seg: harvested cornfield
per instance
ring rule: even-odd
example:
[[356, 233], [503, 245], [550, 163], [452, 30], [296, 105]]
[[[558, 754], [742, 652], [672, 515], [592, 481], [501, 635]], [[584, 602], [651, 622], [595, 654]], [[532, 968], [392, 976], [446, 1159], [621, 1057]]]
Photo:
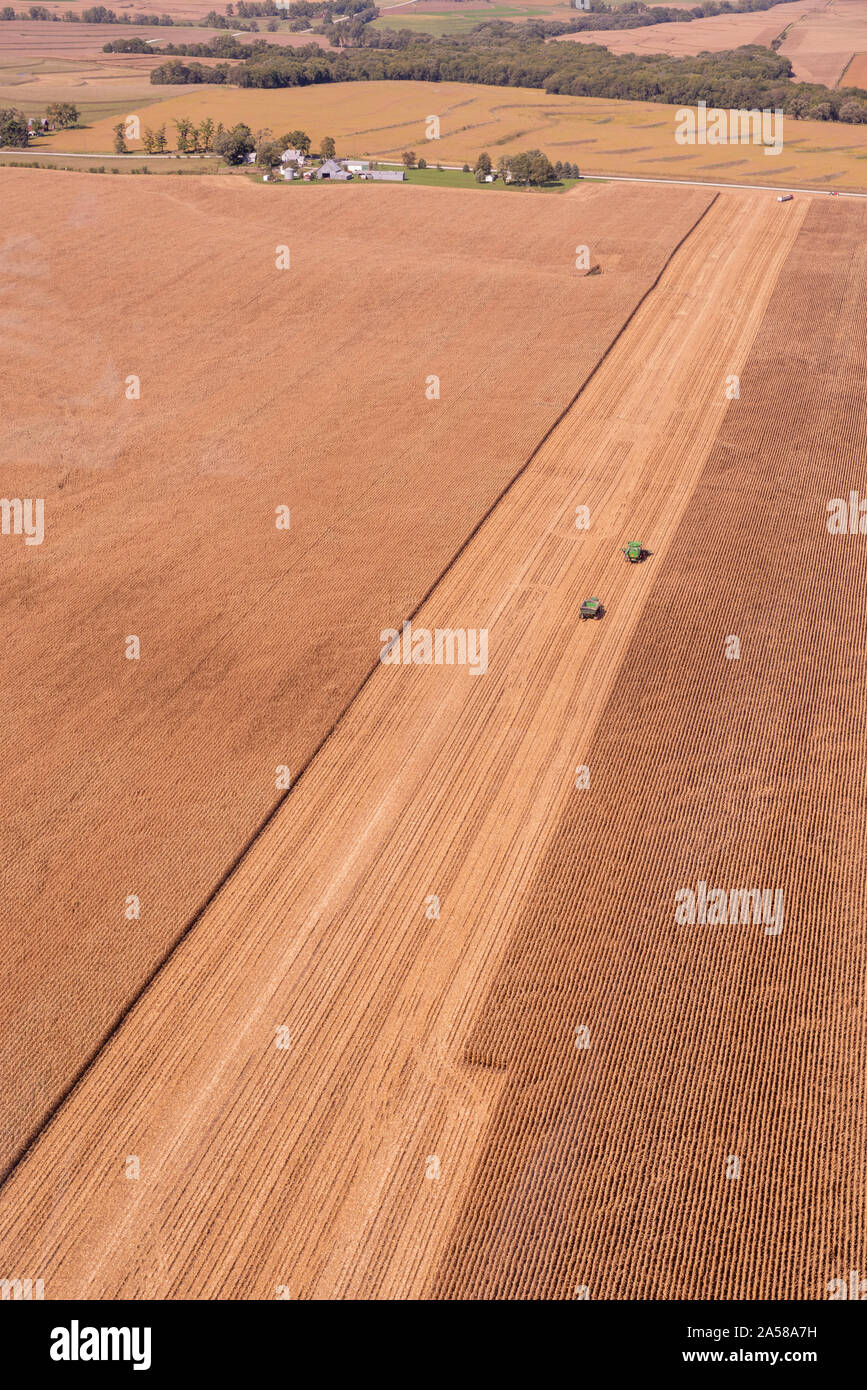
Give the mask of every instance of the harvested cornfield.
[[[505, 1077], [457, 1232], [432, 1288], [440, 1296], [600, 1298], [824, 1298], [833, 1280], [864, 1264], [866, 1127], [862, 1100], [867, 1043], [864, 1003], [867, 986], [864, 695], [860, 673], [866, 591], [863, 536], [828, 534], [828, 500], [867, 490], [867, 375], [863, 354], [867, 229], [864, 208], [811, 205], [718, 438], [659, 574], [589, 754], [590, 789], [574, 796], [529, 893], [506, 958], [467, 1043], [466, 1062]], [[751, 888], [767, 894], [760, 917], [716, 896], [701, 910], [705, 890]], [[675, 915], [687, 889], [696, 896], [694, 925]]]
[[[2, 681], [7, 749], [0, 780], [7, 858], [0, 907], [6, 927], [0, 989], [6, 1043], [0, 1063], [0, 1167], [5, 1168], [66, 1089], [312, 755], [378, 659], [380, 632], [415, 607], [597, 363], [670, 253], [711, 201], [705, 191], [586, 189], [586, 199], [487, 199], [445, 190], [404, 189], [400, 207], [367, 188], [309, 188], [293, 208], [244, 180], [115, 179], [3, 169], [0, 184], [4, 213], [2, 309], [9, 360], [24, 365], [2, 377], [4, 496], [44, 499], [43, 544], [0, 536], [4, 629]], [[606, 265], [604, 277], [580, 278], [574, 248], [587, 241]]]
[[[821, 1293], [820, 1283], [857, 1265], [856, 1232], [863, 1227], [863, 1122], [855, 1108], [863, 1062], [864, 946], [858, 923], [864, 851], [858, 822], [844, 819], [864, 795], [855, 751], [862, 713], [851, 664], [863, 605], [856, 538], [828, 537], [825, 499], [846, 494], [865, 441], [864, 384], [855, 329], [863, 312], [864, 211], [857, 207], [720, 194], [696, 224], [572, 406], [413, 617], [414, 628], [486, 631], [487, 671], [417, 662], [378, 667], [303, 777], [0, 1194], [0, 1249], [5, 1267], [41, 1273], [48, 1297], [253, 1297], [406, 1296], [648, 1296]], [[699, 881], [785, 889], [783, 928], [674, 925], [675, 892]], [[576, 610], [589, 591], [604, 595], [605, 621], [581, 626]], [[643, 566], [625, 566], [619, 546], [636, 536], [653, 552]], [[124, 1173], [130, 1155], [141, 1164], [136, 1183]], [[724, 654], [739, 634], [739, 660]]]

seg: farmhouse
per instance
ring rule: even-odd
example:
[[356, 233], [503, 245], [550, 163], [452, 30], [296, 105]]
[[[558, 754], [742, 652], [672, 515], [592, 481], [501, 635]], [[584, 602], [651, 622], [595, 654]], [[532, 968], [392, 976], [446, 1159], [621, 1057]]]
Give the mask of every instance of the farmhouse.
[[292, 163], [297, 163], [299, 167], [303, 167], [306, 157], [302, 152], [296, 149], [288, 148], [281, 154], [281, 161], [283, 164]]

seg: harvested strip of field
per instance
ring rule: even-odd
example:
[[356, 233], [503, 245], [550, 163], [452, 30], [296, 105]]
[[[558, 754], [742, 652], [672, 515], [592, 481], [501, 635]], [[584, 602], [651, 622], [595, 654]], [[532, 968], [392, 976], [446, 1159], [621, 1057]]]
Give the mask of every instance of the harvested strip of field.
[[[863, 353], [867, 267], [867, 217], [862, 207], [813, 204], [788, 261], [711, 457], [668, 551], [589, 753], [590, 789], [573, 798], [527, 899], [502, 971], [470, 1038], [466, 1056], [506, 1077], [460, 1225], [431, 1289], [447, 1297], [575, 1297], [582, 1285], [593, 1299], [822, 1299], [851, 1268], [863, 1268], [867, 1131], [862, 1097], [867, 1048], [865, 910], [864, 616], [867, 599], [863, 535], [828, 535], [828, 499], [866, 491], [867, 383]], [[693, 926], [675, 921], [678, 892], [725, 889]], [[769, 892], [758, 922], [727, 894], [735, 886]], [[589, 1046], [576, 1048], [577, 1027], [589, 1031]]]
[[[731, 182], [825, 187], [832, 172], [842, 188], [867, 190], [867, 126], [819, 121], [784, 122], [785, 160], [757, 144], [677, 144], [677, 106], [561, 96], [531, 89], [510, 89], [444, 82], [359, 82], [274, 90], [201, 87], [192, 92], [176, 94], [174, 88], [153, 88], [172, 94], [142, 112], [143, 126], [167, 124], [170, 134], [175, 120], [184, 116], [198, 125], [206, 116], [229, 127], [242, 120], [254, 130], [265, 127], [279, 135], [296, 127], [308, 131], [316, 148], [324, 135], [335, 137], [338, 153], [399, 161], [404, 150], [413, 149], [431, 164], [473, 162], [484, 148], [493, 158], [517, 150], [536, 146], [578, 163], [582, 173], [645, 175], [720, 181], [720, 162], [733, 164]], [[35, 142], [35, 148], [109, 152], [113, 147], [113, 118], [94, 121], [88, 129], [61, 132]], [[427, 119], [432, 112], [440, 117], [441, 139], [426, 139]], [[789, 150], [789, 137], [798, 144]]]
[[[380, 666], [292, 794], [13, 1177], [0, 1197], [0, 1251], [5, 1269], [38, 1268], [48, 1295], [268, 1297], [288, 1283], [294, 1297], [418, 1295], [426, 1288], [464, 1202], [478, 1152], [510, 1072], [466, 1065], [465, 1040], [492, 984], [534, 869], [575, 790], [573, 781], [677, 524], [726, 410], [725, 378], [741, 368], [806, 205], [782, 209], [771, 199], [721, 194], [675, 257], [589, 385], [417, 614], [414, 627], [488, 630], [490, 669], [475, 677], [466, 666]], [[589, 592], [601, 593], [609, 613], [601, 624], [579, 624], [578, 605]], [[626, 567], [618, 547], [637, 535], [655, 552], [645, 567]], [[139, 1180], [123, 1176], [128, 1154], [141, 1160]], [[578, 506], [590, 508], [590, 530], [575, 529]]]
[[[45, 500], [44, 543], [0, 536], [4, 628], [2, 696], [7, 752], [0, 775], [7, 860], [0, 906], [8, 930], [0, 975], [6, 1046], [0, 1062], [0, 1169], [15, 1155], [279, 798], [278, 782], [297, 774], [378, 658], [380, 629], [410, 612], [580, 385], [710, 196], [703, 191], [586, 189], [587, 199], [486, 198], [457, 191], [407, 188], [391, 203], [368, 187], [306, 188], [303, 207], [240, 179], [113, 179], [5, 169], [0, 174], [3, 213], [1, 321], [8, 363], [2, 380], [4, 496]], [[589, 281], [575, 270], [575, 246], [587, 242], [609, 263], [609, 274]]]
[[[839, 82], [854, 52], [867, 47], [867, 10], [862, 0], [828, 0], [823, 8], [806, 15], [788, 31], [779, 51], [792, 61], [795, 77], [800, 81], [820, 83], [832, 87]], [[847, 73], [843, 85], [862, 85], [857, 76]]]
[[840, 86], [856, 86], [867, 89], [867, 53], [862, 52], [855, 55], [847, 66], [842, 76]]

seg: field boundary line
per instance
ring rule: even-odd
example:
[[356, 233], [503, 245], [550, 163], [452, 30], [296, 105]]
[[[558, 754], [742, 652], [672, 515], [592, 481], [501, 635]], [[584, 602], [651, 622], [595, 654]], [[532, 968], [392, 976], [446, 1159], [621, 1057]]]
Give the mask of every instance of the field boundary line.
[[[72, 1079], [36, 1127], [23, 1142], [0, 1173], [0, 1192], [37, 1145], [102, 1053], [113, 1040], [157, 978], [239, 868], [339, 727], [381, 665], [378, 659], [370, 668], [293, 779], [291, 787], [283, 792], [254, 829], [201, 903], [113, 1022], [96, 1043]], [[524, 476], [544, 445], [576, 404], [660, 282], [679, 252], [719, 200], [716, 193], [665, 258], [656, 276], [633, 306], [626, 318], [572, 397], [538, 441], [525, 461], [500, 491], [403, 621], [413, 621], [518, 481]]]

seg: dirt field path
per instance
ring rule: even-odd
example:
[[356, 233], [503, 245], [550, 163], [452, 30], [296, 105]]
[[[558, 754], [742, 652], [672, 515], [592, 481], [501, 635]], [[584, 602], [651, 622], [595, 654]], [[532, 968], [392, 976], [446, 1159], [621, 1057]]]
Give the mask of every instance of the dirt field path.
[[[497, 973], [534, 870], [575, 791], [574, 783], [653, 582], [725, 415], [727, 379], [740, 372], [808, 204], [780, 209], [775, 201], [722, 193], [675, 257], [581, 396], [415, 618], [413, 627], [488, 629], [489, 670], [475, 677], [466, 667], [382, 666], [243, 863], [0, 1194], [0, 1265], [7, 1273], [44, 1277], [47, 1297], [271, 1297], [288, 1285], [293, 1297], [418, 1296], [426, 1292], [453, 1229], [509, 1068], [465, 1063], [466, 1040]], [[579, 623], [577, 607], [588, 592], [601, 595], [607, 611], [601, 623]], [[639, 569], [625, 565], [618, 547], [635, 537], [654, 553]], [[576, 529], [577, 507], [590, 510], [590, 530]], [[138, 1179], [124, 1176], [131, 1157], [141, 1165]]]

